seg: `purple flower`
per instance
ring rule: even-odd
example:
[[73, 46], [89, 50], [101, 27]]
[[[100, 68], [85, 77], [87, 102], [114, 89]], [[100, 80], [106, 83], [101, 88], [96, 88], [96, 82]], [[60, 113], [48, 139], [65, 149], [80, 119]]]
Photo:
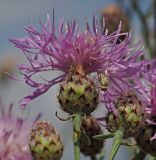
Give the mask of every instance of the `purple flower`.
[[18, 116], [13, 116], [12, 112], [12, 108], [13, 106], [11, 105], [7, 108], [3, 106], [2, 107], [1, 99], [0, 102], [0, 160], [32, 160], [28, 145], [29, 139], [29, 134], [31, 130], [33, 123], [28, 122], [25, 118], [17, 117]]
[[[78, 23], [75, 20], [65, 23], [61, 19], [59, 25], [58, 32], [56, 35], [54, 21], [54, 15], [52, 23], [48, 14], [47, 16], [47, 20], [45, 24], [40, 21], [41, 31], [37, 31], [37, 29], [30, 24], [29, 26], [25, 28], [26, 32], [28, 33], [28, 37], [23, 38], [19, 39], [11, 39], [15, 46], [23, 51], [25, 55], [28, 60], [29, 64], [25, 64], [19, 65], [19, 69], [24, 78], [25, 83], [34, 88], [36, 90], [31, 94], [25, 97], [20, 102], [20, 106], [23, 107], [27, 105], [30, 101], [46, 92], [54, 85], [64, 80], [69, 73], [71, 67], [79, 65], [83, 66], [87, 74], [95, 73], [97, 75], [102, 73], [108, 76], [109, 82], [109, 88], [107, 92], [103, 93], [104, 99], [109, 102], [114, 93], [115, 96], [124, 89], [132, 86], [129, 84], [127, 79], [134, 79], [135, 75], [142, 69], [143, 62], [138, 62], [138, 57], [143, 53], [136, 44], [135, 49], [129, 47], [130, 39], [130, 35], [127, 33], [120, 33], [121, 28], [121, 24], [119, 25], [118, 30], [113, 33], [109, 35], [107, 29], [104, 34], [100, 30], [94, 16], [93, 21], [92, 29], [87, 22], [86, 27], [84, 31], [80, 31]], [[61, 75], [49, 80], [45, 79], [45, 77], [41, 77], [41, 73], [45, 71], [62, 71]], [[127, 36], [124, 41], [118, 44], [117, 45], [117, 40], [123, 35]], [[42, 83], [34, 79], [34, 74], [41, 78]]]
[[156, 116], [156, 59], [154, 59], [151, 63], [151, 64], [148, 74], [149, 75], [148, 78], [151, 78], [149, 80], [151, 88], [151, 114]]
[[142, 73], [142, 77], [143, 79], [142, 83], [144, 86], [147, 92], [146, 93], [146, 94], [148, 98], [148, 100], [146, 104], [148, 107], [147, 106], [148, 110], [148, 114], [149, 113], [152, 115], [156, 115], [156, 68], [155, 70], [156, 66], [156, 59], [152, 59], [154, 60], [150, 60], [145, 66], [144, 64], [144, 71], [146, 72]]
[[[151, 59], [153, 60], [149, 60], [145, 66], [144, 64], [144, 72], [141, 73], [142, 79], [140, 87], [141, 86], [145, 88], [143, 89], [147, 92], [143, 95], [142, 96], [142, 101], [144, 100], [145, 111], [147, 115], [148, 115], [146, 120], [147, 124], [147, 125], [151, 125], [151, 128], [154, 128], [153, 125], [156, 125], [155, 116], [156, 118], [156, 59]], [[156, 138], [156, 132], [151, 138], [151, 140], [155, 140]]]

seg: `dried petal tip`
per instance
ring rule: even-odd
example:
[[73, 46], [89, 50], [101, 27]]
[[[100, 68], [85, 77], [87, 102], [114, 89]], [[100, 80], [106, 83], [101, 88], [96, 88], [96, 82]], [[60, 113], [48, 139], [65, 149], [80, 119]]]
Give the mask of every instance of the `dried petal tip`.
[[29, 146], [33, 156], [34, 160], [60, 160], [62, 156], [63, 150], [63, 146], [60, 137], [56, 132], [54, 128], [46, 121], [38, 121], [34, 126], [33, 130], [32, 128], [30, 143]]
[[120, 129], [124, 130], [124, 138], [131, 137], [129, 136], [134, 136], [139, 130], [139, 129], [141, 126], [144, 119], [144, 111], [141, 102], [133, 92], [128, 92], [127, 94], [118, 98], [115, 103], [115, 106], [117, 110], [118, 114], [117, 116], [112, 112], [108, 112], [106, 119], [107, 127], [108, 130], [113, 133]]
[[97, 108], [98, 104], [98, 92], [95, 85], [93, 81], [90, 77], [83, 74], [77, 73], [75, 74], [73, 76], [73, 74], [67, 77], [64, 82], [61, 83], [60, 87], [60, 91], [58, 97], [58, 99], [62, 109], [66, 112], [71, 114], [78, 113], [90, 114], [92, 112]]
[[[81, 135], [80, 142], [80, 149], [81, 153], [87, 156], [91, 156], [90, 157], [94, 156], [99, 153], [102, 149], [104, 144], [104, 140], [101, 140], [93, 138], [92, 137], [99, 134], [102, 134], [102, 131], [100, 126], [96, 120], [93, 116], [87, 116], [84, 120], [83, 118], [82, 125], [82, 130], [84, 130], [84, 134]], [[90, 138], [89, 139], [87, 143], [87, 139], [86, 137]]]

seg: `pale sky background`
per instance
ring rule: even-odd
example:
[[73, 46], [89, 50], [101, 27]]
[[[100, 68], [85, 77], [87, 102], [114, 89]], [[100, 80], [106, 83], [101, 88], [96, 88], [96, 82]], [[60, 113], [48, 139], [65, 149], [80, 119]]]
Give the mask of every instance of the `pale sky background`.
[[[115, 2], [112, 0], [0, 0], [0, 61], [3, 61], [3, 57], [10, 55], [14, 55], [17, 59], [18, 63], [25, 60], [24, 56], [20, 50], [15, 48], [8, 40], [10, 38], [22, 37], [26, 35], [25, 31], [23, 29], [24, 26], [27, 26], [29, 19], [33, 25], [38, 27], [38, 19], [45, 21], [46, 15], [48, 13], [52, 15], [52, 10], [54, 6], [55, 10], [55, 21], [57, 25], [59, 19], [63, 17], [68, 20], [75, 18], [79, 20], [80, 26], [84, 26], [85, 22], [87, 21], [91, 22], [93, 13], [98, 19], [101, 11], [101, 10], [109, 4]], [[47, 93], [32, 101], [27, 107], [30, 113], [31, 118], [39, 112], [43, 113], [42, 119], [46, 119], [52, 122], [57, 129], [61, 134], [65, 148], [64, 153], [62, 160], [73, 160], [73, 154], [71, 137], [71, 126], [70, 122], [62, 122], [57, 119], [54, 114], [57, 110], [63, 117], [63, 112], [59, 109], [59, 105], [57, 102], [56, 95], [58, 91], [58, 86], [55, 86]], [[29, 93], [33, 91], [33, 90], [22, 82], [12, 81], [12, 80], [7, 83], [0, 83], [0, 97], [2, 97], [3, 102], [7, 105], [14, 101], [15, 112], [19, 113], [18, 101], [23, 97]], [[123, 153], [127, 156], [130, 156], [124, 152], [126, 148], [122, 148], [115, 158], [117, 160], [125, 159]], [[106, 143], [106, 152], [110, 151], [110, 144]], [[103, 110], [101, 111], [97, 110], [96, 114], [104, 114]], [[82, 157], [82, 160], [88, 160], [90, 159]], [[144, 0], [142, 0], [142, 2], [147, 2]]]

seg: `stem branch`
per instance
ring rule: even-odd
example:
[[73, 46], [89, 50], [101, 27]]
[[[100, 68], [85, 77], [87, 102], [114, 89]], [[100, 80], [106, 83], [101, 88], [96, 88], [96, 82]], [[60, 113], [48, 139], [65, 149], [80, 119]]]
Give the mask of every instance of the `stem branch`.
[[114, 137], [114, 133], [110, 133], [106, 134], [102, 134], [94, 136], [93, 137], [93, 138], [98, 139], [104, 139], [113, 138]]
[[117, 130], [114, 134], [114, 139], [113, 146], [111, 152], [109, 156], [109, 160], [113, 160], [121, 144], [122, 139], [123, 135], [123, 131], [121, 130]]

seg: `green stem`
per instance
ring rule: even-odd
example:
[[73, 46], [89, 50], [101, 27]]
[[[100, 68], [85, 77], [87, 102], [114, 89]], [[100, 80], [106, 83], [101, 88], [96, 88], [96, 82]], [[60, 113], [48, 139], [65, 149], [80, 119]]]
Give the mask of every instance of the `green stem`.
[[113, 160], [121, 144], [122, 139], [123, 135], [123, 131], [121, 130], [117, 130], [114, 134], [114, 139], [113, 146], [111, 152], [109, 156], [109, 160]]
[[80, 149], [79, 144], [80, 146], [79, 142], [80, 143], [81, 127], [82, 115], [80, 114], [75, 114], [73, 118], [73, 138], [74, 152], [74, 160], [80, 160]]

